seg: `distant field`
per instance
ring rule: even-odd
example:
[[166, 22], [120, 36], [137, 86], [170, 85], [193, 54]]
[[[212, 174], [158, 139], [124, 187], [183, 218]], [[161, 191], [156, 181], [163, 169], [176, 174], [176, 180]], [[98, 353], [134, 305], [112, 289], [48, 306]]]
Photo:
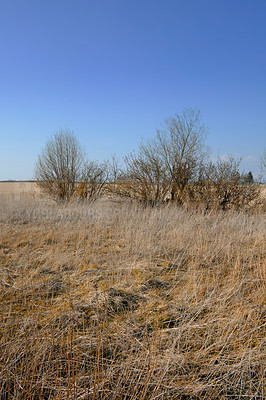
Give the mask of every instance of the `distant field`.
[[0, 182], [0, 196], [5, 196], [19, 199], [22, 194], [25, 198], [25, 195], [30, 197], [38, 195], [41, 192], [35, 182], [26, 182], [22, 181], [24, 182]]

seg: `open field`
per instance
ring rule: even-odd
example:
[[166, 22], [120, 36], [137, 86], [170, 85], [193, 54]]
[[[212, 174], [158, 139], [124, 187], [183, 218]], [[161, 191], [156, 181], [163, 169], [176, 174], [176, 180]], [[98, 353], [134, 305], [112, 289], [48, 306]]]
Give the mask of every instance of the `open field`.
[[1, 199], [0, 220], [0, 255], [1, 259], [0, 282], [1, 317], [0, 330], [0, 398], [5, 399], [183, 399], [262, 399], [266, 397], [266, 270], [265, 265], [266, 214], [234, 212], [206, 214], [186, 211], [175, 206], [144, 208], [129, 202], [103, 200], [90, 204], [72, 204], [60, 206], [43, 200], [15, 199], [9, 201], [4, 195]]
[[5, 182], [0, 182], [0, 199], [3, 200], [3, 199], [8, 200], [20, 200], [20, 198], [26, 199], [24, 198], [29, 198], [35, 197], [40, 194], [40, 190], [35, 182], [27, 182], [21, 181], [23, 182], [16, 182], [9, 181]]

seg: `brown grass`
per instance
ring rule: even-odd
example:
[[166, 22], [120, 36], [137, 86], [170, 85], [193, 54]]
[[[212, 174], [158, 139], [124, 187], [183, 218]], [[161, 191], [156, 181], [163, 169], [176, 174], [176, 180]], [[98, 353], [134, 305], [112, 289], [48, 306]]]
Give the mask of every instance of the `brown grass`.
[[174, 206], [158, 208], [143, 208], [131, 203], [102, 200], [90, 205], [71, 204], [60, 206], [44, 201], [22, 202], [1, 202], [0, 217], [1, 236], [0, 247], [1, 266], [0, 277], [1, 320], [0, 329], [0, 399], [7, 399], [209, 399], [262, 399], [266, 397], [266, 317], [265, 214], [235, 212], [207, 214], [186, 211]]

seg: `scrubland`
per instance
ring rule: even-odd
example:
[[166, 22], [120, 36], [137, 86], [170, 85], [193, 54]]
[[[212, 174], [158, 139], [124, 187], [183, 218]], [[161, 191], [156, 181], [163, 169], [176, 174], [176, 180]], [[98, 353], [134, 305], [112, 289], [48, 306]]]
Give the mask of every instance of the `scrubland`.
[[266, 321], [265, 214], [260, 212], [198, 212], [171, 205], [156, 207], [143, 207], [132, 202], [103, 199], [90, 204], [78, 203], [59, 205], [45, 200], [1, 200], [0, 219], [0, 255], [1, 259], [0, 282], [1, 317], [0, 332], [0, 399], [139, 399], [144, 400], [161, 399], [266, 399]]

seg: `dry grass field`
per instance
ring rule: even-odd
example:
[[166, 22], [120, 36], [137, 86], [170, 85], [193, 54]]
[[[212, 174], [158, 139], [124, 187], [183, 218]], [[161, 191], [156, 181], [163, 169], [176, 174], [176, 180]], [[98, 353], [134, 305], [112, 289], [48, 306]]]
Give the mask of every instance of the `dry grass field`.
[[91, 204], [72, 204], [60, 206], [42, 199], [7, 198], [2, 196], [0, 212], [0, 255], [1, 259], [0, 282], [1, 317], [0, 332], [0, 399], [106, 399], [110, 400], [221, 399], [266, 399], [266, 270], [265, 265], [266, 214], [241, 212], [211, 213], [189, 212], [175, 206], [149, 207], [144, 208], [125, 201], [100, 200]]

